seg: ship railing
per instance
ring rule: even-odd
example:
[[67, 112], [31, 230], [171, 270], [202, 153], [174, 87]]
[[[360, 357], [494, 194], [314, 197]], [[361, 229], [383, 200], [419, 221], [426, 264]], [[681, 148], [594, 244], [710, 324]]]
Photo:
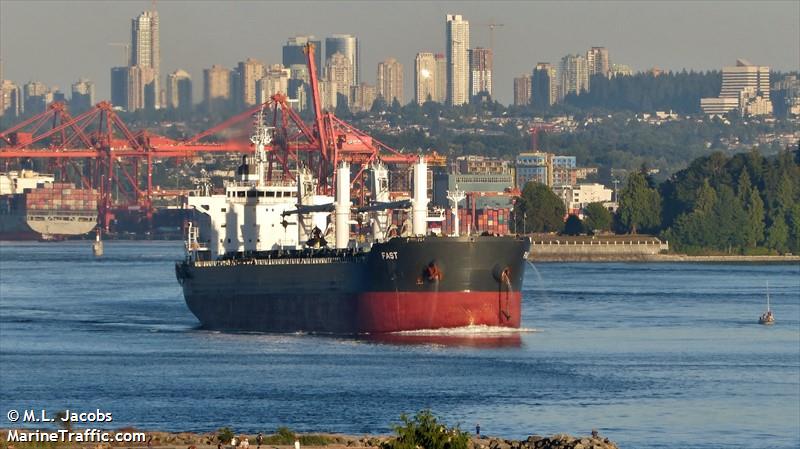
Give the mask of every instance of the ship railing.
[[266, 259], [260, 258], [214, 260], [210, 261], [194, 260], [194, 266], [199, 267], [218, 267], [251, 266], [268, 266], [291, 265], [317, 265], [339, 263], [349, 263], [358, 261], [360, 257], [350, 255], [346, 256], [322, 257], [296, 258], [286, 258]]

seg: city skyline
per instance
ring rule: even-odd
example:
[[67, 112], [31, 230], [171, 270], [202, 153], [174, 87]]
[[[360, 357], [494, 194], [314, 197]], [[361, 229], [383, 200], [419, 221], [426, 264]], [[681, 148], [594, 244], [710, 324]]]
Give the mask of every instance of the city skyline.
[[[454, 4], [415, 3], [414, 7], [401, 4], [358, 4], [359, 14], [352, 15], [353, 3], [313, 3], [314, 7], [282, 3], [236, 3], [228, 9], [212, 3], [197, 3], [186, 9], [185, 3], [161, 1], [158, 6], [161, 23], [161, 75], [183, 68], [195, 79], [202, 79], [202, 70], [218, 64], [229, 68], [251, 56], [268, 64], [280, 62], [282, 47], [292, 35], [311, 34], [323, 39], [336, 34], [351, 34], [358, 37], [365, 83], [375, 83], [370, 75], [379, 62], [393, 56], [404, 66], [404, 91], [413, 92], [413, 66], [417, 51], [444, 52], [445, 33], [442, 24], [445, 14], [462, 14], [470, 23], [471, 47], [489, 47], [489, 21], [502, 22], [505, 26], [494, 31], [494, 97], [506, 105], [513, 101], [513, 78], [530, 73], [537, 62], [547, 61], [556, 64], [565, 55], [596, 46], [608, 47], [613, 61], [628, 64], [637, 71], [656, 66], [666, 70], [716, 70], [741, 57], [778, 70], [797, 70], [800, 65], [800, 27], [797, 21], [800, 4], [791, 2], [669, 4], [661, 3], [530, 3]], [[65, 93], [78, 78], [88, 78], [96, 84], [97, 100], [110, 97], [109, 68], [119, 65], [121, 49], [108, 44], [127, 40], [129, 20], [150, 7], [150, 2], [30, 2], [0, 1], [0, 50], [6, 78], [22, 84], [32, 80], [58, 86]], [[545, 38], [560, 23], [573, 25], [574, 33], [558, 34], [559, 39]], [[286, 19], [272, 22], [262, 27], [256, 18], [273, 16], [277, 13]], [[211, 18], [220, 26], [192, 28], [191, 23], [204, 23]], [[64, 19], [38, 27], [44, 15]], [[194, 98], [202, 98], [200, 83], [194, 83]], [[681, 23], [680, 34], [669, 28], [670, 23]], [[624, 6], [624, 21], [614, 15]], [[408, 23], [414, 23], [415, 33], [408, 33]], [[726, 23], [726, 27], [709, 27], [714, 23]], [[737, 46], [729, 45], [731, 37], [737, 38]], [[599, 26], [617, 21], [621, 26]], [[308, 9], [320, 12], [308, 17]], [[91, 19], [98, 16], [105, 17], [102, 22]], [[588, 26], [574, 26], [585, 21]]]

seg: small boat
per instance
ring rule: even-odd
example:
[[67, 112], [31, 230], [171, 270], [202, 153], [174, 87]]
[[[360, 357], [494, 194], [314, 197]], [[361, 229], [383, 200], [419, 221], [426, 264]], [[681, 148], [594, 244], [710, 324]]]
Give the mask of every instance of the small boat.
[[774, 316], [770, 308], [769, 286], [767, 282], [767, 310], [759, 318], [759, 324], [766, 325], [770, 325], [774, 324], [775, 320]]

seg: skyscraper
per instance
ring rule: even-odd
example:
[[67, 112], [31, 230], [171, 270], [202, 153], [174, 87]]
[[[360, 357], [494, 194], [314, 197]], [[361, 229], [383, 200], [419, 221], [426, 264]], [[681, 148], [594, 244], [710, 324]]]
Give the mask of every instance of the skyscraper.
[[452, 105], [461, 105], [467, 103], [469, 99], [469, 58], [468, 53], [469, 45], [469, 22], [463, 19], [462, 15], [452, 15], [448, 14], [446, 17], [446, 44], [447, 66], [447, 102]]
[[4, 116], [17, 117], [23, 113], [22, 108], [21, 93], [19, 87], [10, 80], [0, 80], [0, 116]]
[[470, 96], [473, 97], [482, 92], [488, 93], [490, 97], [492, 93], [493, 49], [482, 48], [478, 47], [470, 50], [469, 54], [470, 60]]
[[358, 39], [354, 36], [349, 34], [335, 34], [325, 39], [325, 59], [326, 61], [333, 55], [338, 52], [347, 57], [351, 64], [353, 76], [351, 82], [351, 86], [357, 85], [361, 82], [360, 67], [360, 51], [358, 43]]
[[581, 55], [577, 54], [575, 55], [567, 55], [562, 58], [559, 71], [560, 78], [559, 87], [559, 100], [570, 94], [580, 95], [584, 91], [589, 91], [589, 80], [586, 59]]
[[219, 65], [213, 65], [212, 67], [204, 70], [204, 102], [208, 111], [218, 110], [229, 102], [231, 96], [230, 89], [230, 79], [231, 71], [228, 69]]
[[113, 67], [111, 70], [111, 102], [114, 107], [118, 107], [127, 110], [128, 84], [129, 67]]
[[416, 54], [415, 61], [414, 83], [415, 87], [415, 101], [419, 104], [423, 104], [430, 98], [431, 101], [438, 101], [437, 90], [437, 78], [436, 80], [437, 70], [436, 65], [437, 61], [433, 53], [427, 52], [421, 52]]
[[604, 47], [592, 47], [587, 53], [586, 59], [587, 61], [587, 68], [589, 77], [596, 75], [608, 76], [610, 68], [609, 57], [608, 50]]
[[322, 48], [321, 41], [316, 39], [313, 35], [298, 35], [288, 39], [286, 44], [282, 47], [282, 62], [285, 68], [301, 64], [307, 66], [306, 55], [304, 52], [304, 48], [307, 43], [312, 43], [315, 48], [315, 62], [317, 69], [317, 75], [321, 76], [323, 68], [322, 59]]
[[404, 100], [403, 95], [403, 66], [394, 58], [389, 58], [378, 64], [376, 88], [378, 95], [383, 97], [386, 102], [390, 104], [396, 99], [399, 103], [403, 104]]
[[556, 70], [550, 63], [545, 63], [539, 62], [535, 67], [532, 74], [532, 80], [531, 94], [533, 106], [539, 108], [546, 108], [556, 103], [558, 98], [558, 80]]
[[81, 78], [71, 86], [71, 91], [70, 108], [72, 112], [79, 112], [89, 110], [95, 103], [95, 87], [94, 83], [87, 79]]
[[154, 93], [154, 100], [153, 107], [156, 108], [160, 107], [158, 101], [160, 89], [160, 54], [159, 31], [159, 19], [158, 12], [154, 10], [152, 11], [144, 11], [137, 17], [132, 19], [131, 32], [131, 41], [130, 66], [137, 66], [143, 69], [153, 69], [144, 71], [149, 75], [146, 78], [151, 80], [154, 85], [147, 88]]
[[167, 79], [166, 100], [167, 106], [172, 109], [177, 109], [183, 111], [190, 111], [193, 105], [192, 96], [192, 83], [190, 74], [183, 70], [178, 70], [168, 75]]
[[523, 75], [520, 77], [514, 78], [513, 86], [514, 104], [516, 106], [525, 106], [531, 103], [531, 86], [532, 88], [531, 76], [527, 75]]
[[[350, 92], [350, 88], [353, 84], [353, 71], [350, 59], [342, 53], [336, 52], [329, 57], [325, 66], [324, 77], [329, 83], [335, 83], [329, 86], [337, 93], [332, 95], [340, 95], [349, 100]], [[335, 104], [332, 106], [335, 108]]]
[[248, 58], [238, 64], [237, 70], [239, 77], [239, 91], [236, 92], [238, 105], [247, 107], [255, 105], [257, 100], [256, 88], [256, 84], [264, 75], [265, 69], [263, 63], [253, 58]]
[[23, 86], [23, 104], [24, 112], [29, 115], [40, 113], [44, 111], [48, 102], [47, 100], [48, 88], [44, 83], [36, 81], [30, 81]]
[[264, 77], [259, 80], [256, 85], [257, 95], [257, 103], [263, 103], [269, 101], [270, 97], [278, 93], [287, 94], [289, 90], [288, 87], [291, 71], [289, 68], [285, 68], [282, 64], [271, 64], [266, 70]]

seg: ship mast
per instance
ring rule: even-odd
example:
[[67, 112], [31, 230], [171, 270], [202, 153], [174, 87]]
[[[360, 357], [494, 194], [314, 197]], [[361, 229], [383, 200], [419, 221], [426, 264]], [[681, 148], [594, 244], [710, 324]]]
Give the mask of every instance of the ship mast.
[[272, 142], [271, 130], [265, 125], [264, 112], [263, 106], [257, 114], [254, 126], [254, 132], [250, 139], [255, 147], [255, 160], [257, 167], [257, 177], [256, 186], [263, 186], [265, 178], [267, 161], [265, 147]]

